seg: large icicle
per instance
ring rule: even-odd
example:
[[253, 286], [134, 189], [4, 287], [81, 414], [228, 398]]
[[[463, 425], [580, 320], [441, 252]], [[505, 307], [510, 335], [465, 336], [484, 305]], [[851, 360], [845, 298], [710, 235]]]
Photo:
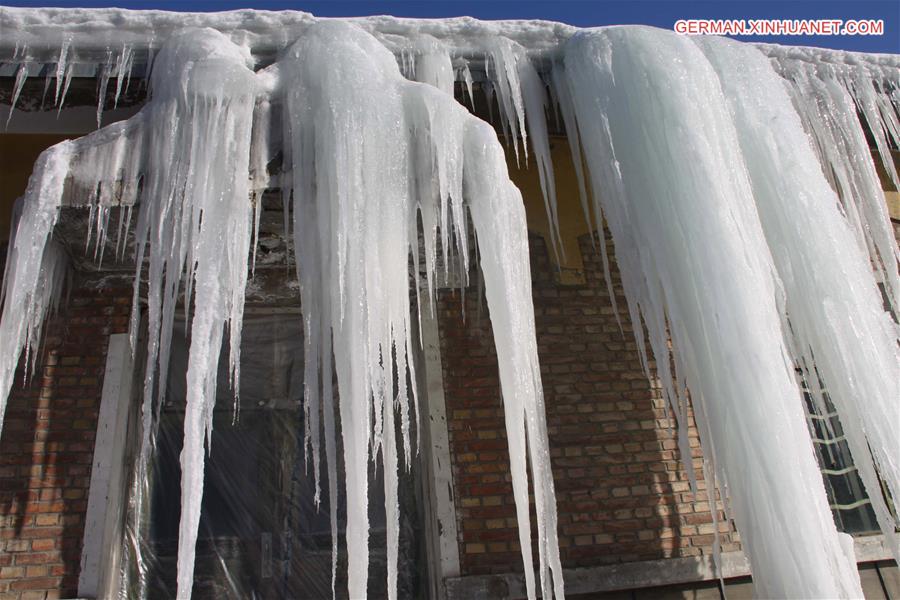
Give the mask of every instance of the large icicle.
[[190, 145], [181, 149], [192, 157], [182, 184], [185, 204], [182, 224], [190, 228], [186, 235], [188, 277], [193, 279], [194, 303], [187, 377], [187, 405], [184, 428], [184, 448], [181, 455], [181, 521], [178, 539], [178, 598], [190, 598], [194, 572], [194, 557], [203, 491], [203, 438], [211, 435], [220, 349], [226, 325], [230, 337], [228, 345], [231, 385], [236, 394], [240, 386], [240, 348], [253, 214], [249, 196], [250, 139], [256, 89], [253, 71], [248, 68], [248, 56], [218, 33], [192, 31], [185, 35], [183, 48], [169, 46], [156, 59], [153, 76], [170, 77], [179, 72], [184, 73], [188, 59], [194, 60], [186, 89], [176, 89], [173, 99], [187, 97], [192, 102], [180, 108], [184, 128], [191, 127]]
[[[131, 120], [109, 126], [74, 142], [64, 142], [46, 151], [39, 161], [26, 194], [6, 278], [6, 294], [0, 341], [3, 347], [20, 348], [33, 343], [41, 315], [48, 308], [50, 286], [43, 281], [50, 272], [45, 245], [58, 215], [64, 186], [73, 185], [75, 199], [91, 206], [97, 222], [104, 225], [110, 204], [132, 205], [142, 189], [136, 236], [138, 243], [131, 340], [136, 339], [139, 316], [140, 275], [146, 256], [149, 260], [148, 301], [148, 346], [143, 409], [143, 438], [139, 466], [145, 467], [151, 446], [153, 398], [164, 390], [170, 340], [182, 279], [186, 277], [185, 306], [194, 298], [182, 472], [182, 500], [178, 568], [178, 598], [189, 598], [193, 581], [193, 563], [203, 486], [203, 443], [210, 434], [219, 354], [226, 325], [228, 329], [232, 385], [237, 389], [239, 374], [240, 338], [253, 214], [248, 188], [251, 127], [257, 87], [248, 53], [212, 29], [185, 31], [170, 38], [158, 56], [151, 81], [152, 100]], [[0, 376], [4, 400], [20, 353], [6, 353]], [[28, 307], [30, 318], [22, 321], [11, 314], [21, 306]], [[64, 46], [59, 61], [63, 66], [68, 46]], [[106, 227], [96, 232], [101, 241]]]
[[[492, 131], [484, 126], [471, 126], [466, 135], [466, 168], [474, 173], [466, 178], [466, 193], [472, 200], [470, 207], [479, 242], [481, 263], [499, 363], [507, 432], [510, 448], [512, 476], [519, 523], [519, 537], [525, 563], [529, 597], [534, 597], [533, 576], [530, 572], [530, 526], [528, 516], [527, 482], [524, 475], [526, 456], [531, 466], [539, 538], [538, 543], [543, 598], [563, 597], [564, 592], [556, 529], [556, 506], [537, 353], [533, 310], [530, 302], [531, 284], [527, 239], [523, 234], [526, 228], [525, 216], [520, 193], [505, 177], [506, 167]], [[552, 569], [552, 581], [547, 572]]]
[[23, 88], [28, 75], [28, 64], [23, 62], [19, 66], [17, 70], [11, 98], [9, 112], [7, 117], [5, 126], [8, 129], [11, 118], [14, 111], [19, 97]]
[[839, 201], [826, 180], [782, 80], [761, 53], [752, 46], [712, 38], [701, 45], [718, 74], [734, 120], [765, 236], [784, 288], [786, 318], [785, 335], [793, 337], [793, 358], [798, 365], [804, 365], [808, 382], [820, 377], [835, 405], [856, 466], [863, 481], [885, 538], [899, 560], [897, 525], [883, 498], [879, 473], [894, 498], [900, 498], [900, 465], [891, 449], [900, 437], [900, 356], [898, 330], [884, 307], [865, 250], [854, 243], [854, 235], [839, 207]]
[[[396, 464], [393, 415], [395, 398], [403, 418], [408, 402], [405, 382], [412, 344], [408, 261], [418, 250], [415, 224], [420, 213], [427, 247], [435, 248], [434, 236], [440, 227], [445, 249], [452, 243], [467, 261], [463, 197], [467, 199], [477, 231], [497, 245], [481, 255], [495, 325], [513, 466], [513, 477], [529, 595], [536, 595], [531, 564], [526, 455], [531, 459], [538, 520], [541, 572], [545, 597], [563, 592], [556, 539], [556, 518], [539, 377], [527, 257], [527, 238], [521, 197], [507, 177], [503, 153], [490, 127], [467, 114], [445, 91], [404, 80], [392, 55], [373, 37], [351, 24], [327, 21], [311, 27], [277, 65], [284, 95], [285, 139], [289, 140], [296, 225], [294, 231], [309, 347], [326, 353], [333, 337], [346, 474], [349, 593], [352, 598], [365, 597], [368, 568], [367, 479], [369, 459], [384, 453], [389, 573], [397, 557]], [[319, 394], [317, 381], [330, 378], [328, 371], [307, 380], [312, 397]], [[433, 260], [426, 259], [428, 270], [436, 268]], [[317, 321], [318, 315], [330, 315], [330, 320]], [[438, 77], [427, 77], [443, 89]]]
[[[756, 593], [763, 597], [816, 598], [862, 596], [852, 550], [836, 532], [804, 419], [801, 399], [781, 331], [779, 284], [754, 203], [737, 136], [716, 74], [697, 46], [687, 38], [647, 28], [613, 28], [576, 34], [565, 47], [565, 71], [571, 89], [595, 200], [601, 203], [614, 238], [632, 313], [643, 317], [670, 404], [683, 405], [683, 391], [665, 367], [673, 357], [679, 383], [690, 388], [703, 446], [714, 463], [752, 565]], [[678, 412], [680, 429], [688, 427]]]
[[24, 195], [19, 201], [18, 210], [19, 214], [13, 225], [0, 300], [3, 304], [2, 320], [0, 320], [0, 346], [3, 350], [0, 365], [0, 432], [2, 432], [3, 417], [17, 366], [22, 352], [38, 346], [42, 323], [58, 294], [59, 251], [48, 247], [48, 243], [58, 216], [73, 149], [72, 142], [62, 142], [42, 153], [35, 166]]

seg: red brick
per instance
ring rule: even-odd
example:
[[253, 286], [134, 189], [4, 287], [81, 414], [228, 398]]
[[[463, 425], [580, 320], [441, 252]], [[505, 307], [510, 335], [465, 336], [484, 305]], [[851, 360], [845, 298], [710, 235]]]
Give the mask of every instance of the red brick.
[[[711, 542], [697, 532], [697, 525], [711, 522], [705, 493], [695, 500], [690, 492], [659, 388], [650, 385], [641, 368], [610, 241], [605, 239], [612, 259], [611, 274], [625, 337], [619, 330], [603, 277], [600, 257], [588, 237], [580, 240], [585, 267], [585, 285], [559, 286], [543, 239], [531, 236], [531, 261], [535, 320], [558, 505], [561, 559], [568, 568], [667, 556], [692, 556], [696, 550], [711, 551]], [[440, 293], [438, 315], [455, 493], [458, 509], [462, 574], [521, 571], [521, 557], [493, 535], [506, 535], [517, 541], [511, 485], [508, 481], [509, 460], [490, 321], [471, 317], [479, 312], [476, 290], [467, 290], [464, 322], [458, 293]], [[730, 524], [724, 523], [723, 544], [732, 542]], [[511, 519], [508, 527], [485, 527], [484, 522], [499, 526], [500, 519]], [[698, 447], [696, 432], [690, 431], [691, 447]], [[698, 471], [700, 454], [698, 449], [691, 451]], [[687, 533], [679, 526], [683, 523], [692, 529]]]
[[15, 558], [16, 565], [50, 564], [58, 561], [60, 556], [58, 552], [38, 552], [36, 553], [28, 553], [18, 554]]
[[[46, 324], [43, 363], [28, 386], [14, 386], [10, 394], [7, 410], [8, 419], [0, 439], [0, 501], [4, 501], [6, 515], [0, 519], [0, 544], [13, 544], [17, 552], [0, 552], [0, 568], [20, 569], [10, 587], [19, 598], [41, 597], [56, 598], [74, 596], [77, 584], [84, 517], [108, 335], [127, 331], [131, 299], [131, 288], [109, 289], [99, 290], [76, 289], [67, 308]], [[16, 375], [16, 382], [23, 381], [21, 368]]]
[[52, 539], [37, 539], [32, 542], [32, 549], [36, 551], [40, 551], [49, 550], [55, 549], [56, 545], [56, 540]]
[[43, 577], [41, 578], [26, 578], [11, 582], [10, 587], [11, 590], [47, 590], [56, 588], [60, 582], [59, 578]]

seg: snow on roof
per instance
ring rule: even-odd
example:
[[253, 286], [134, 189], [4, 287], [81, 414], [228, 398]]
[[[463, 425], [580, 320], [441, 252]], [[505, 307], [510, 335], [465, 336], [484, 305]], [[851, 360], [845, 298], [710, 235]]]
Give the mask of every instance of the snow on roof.
[[520, 20], [498, 21], [482, 21], [468, 17], [445, 19], [417, 19], [377, 16], [354, 18], [324, 19], [302, 11], [278, 11], [244, 10], [210, 13], [187, 13], [164, 11], [135, 11], [123, 9], [67, 9], [51, 8], [33, 9], [0, 7], [0, 27], [4, 32], [0, 45], [0, 59], [6, 60], [17, 48], [28, 47], [33, 60], [55, 59], [61, 44], [65, 42], [83, 52], [105, 52], [107, 48], [117, 49], [125, 44], [138, 48], [155, 49], [175, 31], [188, 27], [209, 27], [224, 33], [236, 44], [250, 47], [254, 54], [267, 55], [283, 49], [295, 40], [314, 22], [325, 20], [351, 21], [377, 37], [390, 48], [404, 45], [405, 40], [415, 35], [427, 34], [447, 42], [460, 54], [480, 48], [479, 40], [489, 36], [503, 35], [534, 51], [553, 49], [577, 31], [575, 27], [557, 22]]
[[[468, 17], [441, 19], [421, 19], [375, 16], [336, 19], [319, 17], [300, 11], [241, 10], [207, 13], [178, 12], [153, 10], [139, 11], [115, 8], [94, 9], [78, 8], [22, 8], [0, 7], [0, 29], [5, 33], [0, 40], [0, 62], [56, 62], [63, 44], [76, 50], [70, 60], [80, 64], [106, 60], [107, 54], [128, 46], [138, 52], [157, 49], [175, 31], [188, 27], [209, 27], [223, 33], [238, 45], [248, 47], [259, 62], [265, 64], [296, 39], [313, 23], [325, 20], [351, 21], [374, 35], [395, 53], [409, 48], [409, 39], [423, 35], [433, 36], [448, 45], [452, 54], [459, 56], [483, 56], [483, 39], [500, 35], [522, 45], [531, 53], [554, 55], [562, 43], [578, 32], [579, 28], [563, 23], [539, 20], [510, 20], [484, 21]], [[900, 67], [900, 54], [870, 54], [818, 48], [757, 44], [770, 57], [837, 64]]]

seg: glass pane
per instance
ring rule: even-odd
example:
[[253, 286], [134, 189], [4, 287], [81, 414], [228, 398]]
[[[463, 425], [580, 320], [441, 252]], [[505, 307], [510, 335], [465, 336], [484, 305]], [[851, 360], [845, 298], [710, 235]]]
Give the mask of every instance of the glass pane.
[[807, 416], [814, 447], [823, 477], [827, 495], [837, 527], [840, 531], [853, 534], [876, 533], [879, 529], [872, 507], [858, 473], [853, 463], [851, 454], [835, 409], [828, 396], [827, 391], [823, 393], [824, 406], [817, 405], [807, 388], [804, 393]]

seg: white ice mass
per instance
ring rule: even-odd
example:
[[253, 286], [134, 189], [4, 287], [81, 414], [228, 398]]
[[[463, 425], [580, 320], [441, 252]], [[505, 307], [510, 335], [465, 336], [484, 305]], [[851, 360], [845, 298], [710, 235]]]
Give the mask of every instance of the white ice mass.
[[[38, 160], [23, 200], [7, 263], [0, 337], [0, 418], [23, 350], [32, 361], [42, 321], [58, 297], [64, 262], [50, 238], [67, 190], [91, 208], [97, 236], [107, 236], [110, 206], [135, 207], [137, 253], [131, 340], [137, 340], [142, 265], [147, 268], [149, 342], [144, 390], [142, 460], [150, 448], [158, 381], [164, 381], [176, 306], [181, 294], [192, 311], [178, 568], [178, 597], [189, 598], [203, 484], [204, 439], [209, 440], [220, 347], [227, 334], [233, 388], [237, 387], [244, 292], [254, 257], [260, 193], [268, 184], [267, 163], [281, 154], [283, 198], [290, 205], [306, 343], [306, 438], [318, 488], [323, 443], [330, 498], [346, 493], [349, 597], [365, 597], [368, 556], [367, 463], [380, 457], [385, 473], [389, 581], [397, 573], [397, 471], [415, 452], [411, 421], [420, 418], [413, 358], [420, 289], [410, 290], [410, 261], [427, 276], [421, 293], [434, 297], [437, 273], [455, 254], [467, 274], [474, 235], [494, 331], [528, 596], [564, 597], [554, 494], [532, 305], [525, 211], [494, 128], [473, 116], [452, 95], [457, 82], [471, 100], [474, 71], [500, 107], [497, 120], [511, 151], [524, 162], [529, 144], [539, 173], [556, 253], [561, 251], [546, 119], [558, 110], [569, 136], [587, 220], [612, 232], [637, 342], [646, 366], [652, 353], [669, 407], [677, 420], [682, 456], [687, 456], [688, 406], [693, 405], [710, 483], [718, 486], [750, 561], [759, 597], [861, 597], [851, 540], [835, 529], [803, 413], [802, 380], [821, 398], [823, 385], [835, 406], [886, 540], [899, 559], [898, 533], [879, 483], [900, 500], [900, 330], [882, 300], [896, 312], [900, 298], [897, 249], [866, 135], [868, 130], [892, 182], [898, 181], [889, 150], [900, 145], [900, 57], [743, 44], [715, 38], [694, 39], [647, 27], [617, 27], [583, 30], [542, 22], [417, 21], [386, 18], [327, 20], [300, 13], [235, 12], [211, 14], [1, 8], [0, 61], [17, 64], [13, 105], [34, 62], [55, 62], [53, 101], [61, 107], [77, 62], [101, 63], [100, 90], [116, 75], [116, 98], [137, 57], [152, 63], [149, 101], [135, 117], [49, 149]], [[528, 491], [534, 496], [539, 576], [534, 575]], [[339, 491], [335, 409], [339, 413], [346, 478]], [[330, 502], [334, 556], [337, 548], [336, 502]]]

